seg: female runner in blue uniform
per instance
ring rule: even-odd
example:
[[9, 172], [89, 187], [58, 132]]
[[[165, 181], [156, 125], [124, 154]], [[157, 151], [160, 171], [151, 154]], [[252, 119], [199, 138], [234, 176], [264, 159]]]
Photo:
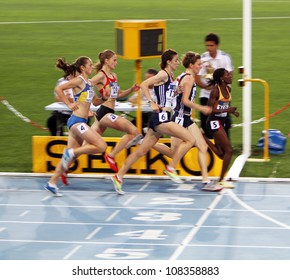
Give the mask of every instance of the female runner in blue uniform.
[[[161, 69], [158, 74], [142, 82], [140, 86], [143, 92], [151, 106], [153, 114], [149, 122], [149, 129], [140, 146], [132, 153], [128, 157], [119, 172], [112, 177], [115, 189], [120, 194], [124, 194], [122, 187], [122, 181], [123, 177], [130, 168], [138, 159], [144, 155], [156, 144], [160, 137], [164, 134], [180, 138], [182, 141], [174, 154], [170, 163], [166, 167], [164, 171], [174, 182], [181, 183], [182, 181], [178, 176], [175, 167], [176, 165], [188, 150], [194, 145], [195, 141], [187, 130], [183, 127], [171, 120], [171, 112], [172, 102], [176, 93], [176, 85], [173, 77], [173, 73], [177, 68], [179, 64], [178, 53], [173, 50], [169, 49], [162, 53], [160, 67]], [[153, 101], [149, 91], [150, 86], [154, 86], [155, 102]]]
[[[79, 58], [72, 64], [62, 62], [66, 64], [66, 69], [65, 71], [68, 75], [75, 76], [76, 72], [81, 74], [66, 83], [58, 86], [55, 88], [55, 92], [64, 103], [72, 110], [72, 114], [67, 123], [69, 129], [68, 142], [68, 148], [65, 149], [61, 160], [57, 166], [55, 172], [49, 181], [44, 187], [47, 190], [56, 196], [62, 196], [58, 191], [57, 182], [60, 176], [68, 169], [71, 162], [77, 157], [83, 154], [93, 154], [106, 152], [107, 144], [95, 130], [88, 126], [87, 122], [90, 110], [91, 103], [98, 105], [104, 102], [96, 97], [93, 87], [89, 81], [89, 77], [92, 73], [93, 69], [93, 64], [90, 58], [84, 56]], [[74, 100], [72, 103], [64, 93], [65, 89], [73, 88]]]
[[[200, 166], [203, 186], [202, 189], [208, 191], [219, 191], [223, 188], [216, 186], [214, 181], [210, 181], [208, 177], [208, 173], [206, 161], [208, 147], [205, 141], [200, 129], [192, 119], [192, 111], [193, 109], [201, 111], [205, 115], [209, 115], [213, 111], [211, 107], [202, 105], [195, 103], [196, 87], [195, 77], [199, 72], [201, 68], [201, 58], [199, 54], [189, 51], [183, 57], [182, 63], [185, 69], [177, 78], [179, 93], [176, 97], [176, 103], [173, 109], [174, 113], [172, 117], [172, 120], [187, 129], [195, 140], [195, 145], [198, 149], [198, 161]], [[173, 155], [180, 144], [182, 140], [176, 137], [171, 137], [171, 148]]]

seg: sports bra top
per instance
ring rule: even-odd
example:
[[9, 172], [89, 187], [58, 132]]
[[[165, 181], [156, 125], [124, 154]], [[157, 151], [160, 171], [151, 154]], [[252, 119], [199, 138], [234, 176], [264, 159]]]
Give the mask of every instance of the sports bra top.
[[102, 95], [105, 87], [109, 86], [110, 90], [110, 98], [115, 98], [115, 100], [118, 96], [118, 93], [120, 89], [120, 87], [116, 78], [114, 77], [112, 78], [108, 77], [105, 71], [101, 70], [104, 74], [106, 78], [106, 81], [102, 89], [99, 90], [99, 91]]
[[79, 93], [75, 94], [74, 95], [74, 101], [78, 101], [90, 103], [92, 102], [94, 95], [95, 94], [94, 89], [90, 82], [85, 80], [81, 75], [77, 77], [81, 78], [84, 81], [85, 85], [85, 86]]
[[[229, 90], [228, 87], [226, 89], [228, 93], [229, 98], [225, 98], [222, 93], [220, 86], [218, 84], [219, 96], [219, 97], [217, 101], [215, 102], [214, 107], [219, 110], [224, 109], [228, 109], [230, 107], [231, 95]], [[226, 117], [228, 113], [226, 112], [222, 113], [214, 114], [215, 116], [220, 117]]]

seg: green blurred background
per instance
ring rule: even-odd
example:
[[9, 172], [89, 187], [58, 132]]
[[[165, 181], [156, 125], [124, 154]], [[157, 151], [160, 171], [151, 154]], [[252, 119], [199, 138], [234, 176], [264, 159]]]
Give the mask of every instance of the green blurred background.
[[[237, 106], [241, 114], [239, 118], [234, 118], [233, 123], [238, 124], [242, 122], [242, 90], [236, 81], [242, 77], [237, 70], [242, 64], [242, 26], [243, 4], [242, 0], [221, 1], [209, 0], [202, 1], [192, 0], [176, 1], [168, 0], [153, 1], [109, 0], [111, 1], [89, 0], [78, 1], [74, 0], [48, 0], [44, 2], [37, 0], [0, 0], [0, 38], [1, 96], [23, 115], [42, 126], [46, 126], [46, 121], [51, 113], [43, 108], [53, 101], [53, 89], [57, 79], [63, 74], [54, 67], [57, 57], [64, 57], [71, 62], [80, 55], [90, 56], [96, 63], [98, 53], [105, 49], [115, 49], [115, 20], [128, 19], [167, 19], [167, 47], [175, 49], [180, 55], [189, 50], [201, 53], [205, 51], [204, 42], [205, 35], [210, 32], [218, 33], [221, 40], [220, 48], [231, 55], [235, 66], [233, 89], [233, 105]], [[266, 1], [252, 0], [252, 30], [253, 34], [252, 47], [252, 77], [267, 80], [270, 88], [270, 114], [278, 111], [289, 103], [289, 75], [288, 71], [290, 58], [290, 1]], [[32, 172], [32, 152], [31, 141], [33, 135], [49, 135], [49, 132], [33, 127], [16, 116], [0, 102], [0, 172]], [[287, 144], [285, 153], [280, 155], [270, 155], [270, 162], [255, 163], [247, 162], [240, 176], [249, 177], [289, 177], [289, 144]], [[125, 89], [131, 86], [135, 77], [134, 61], [119, 58], [116, 70], [121, 87]], [[263, 85], [253, 84], [252, 88], [253, 98], [252, 120], [263, 118]], [[287, 136], [290, 128], [289, 108], [270, 119], [270, 128], [277, 129]], [[252, 125], [252, 148], [254, 157], [262, 158], [263, 152], [255, 146], [263, 131], [264, 122]], [[235, 151], [234, 159], [241, 153], [242, 143], [242, 127], [236, 127], [231, 130], [231, 138]], [[152, 67], [158, 68], [159, 59], [143, 59], [142, 70]], [[107, 130], [105, 136], [120, 136], [115, 131]], [[182, 71], [181, 65], [177, 73]]]

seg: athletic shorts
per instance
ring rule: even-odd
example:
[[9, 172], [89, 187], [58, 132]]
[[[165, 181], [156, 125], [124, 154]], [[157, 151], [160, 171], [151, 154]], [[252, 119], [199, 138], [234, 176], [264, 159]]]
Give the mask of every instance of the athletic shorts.
[[171, 115], [169, 111], [163, 111], [159, 112], [153, 112], [153, 113], [149, 121], [148, 126], [148, 127], [152, 129], [156, 132], [155, 127], [162, 123], [170, 122], [170, 115]]
[[191, 117], [192, 116], [184, 115], [182, 116], [184, 117], [179, 117], [178, 114], [179, 116], [178, 112], [175, 112], [172, 117], [171, 120], [172, 121], [176, 123], [185, 128], [187, 128], [194, 123], [194, 122]]
[[70, 129], [72, 126], [73, 125], [77, 123], [86, 123], [87, 125], [88, 119], [84, 118], [78, 117], [72, 114], [68, 120], [67, 123], [68, 128]]
[[211, 134], [211, 135], [215, 132], [221, 129], [224, 129], [225, 125], [225, 119], [224, 117], [220, 117], [210, 116], [207, 118], [206, 127], [207, 132]]
[[99, 122], [107, 113], [113, 113], [113, 115], [115, 111], [112, 109], [103, 105], [101, 105], [99, 109], [96, 112], [96, 118]]

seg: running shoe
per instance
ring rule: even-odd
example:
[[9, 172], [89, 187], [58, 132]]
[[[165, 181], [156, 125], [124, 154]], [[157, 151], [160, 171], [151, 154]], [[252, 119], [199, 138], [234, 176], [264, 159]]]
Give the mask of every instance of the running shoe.
[[210, 181], [206, 182], [203, 182], [203, 185], [202, 190], [206, 191], [210, 191], [214, 192], [221, 191], [223, 188], [224, 187], [220, 184], [214, 181]]
[[63, 173], [60, 178], [63, 184], [63, 185], [68, 186], [69, 185], [68, 176], [67, 177], [68, 171], [67, 171]]
[[180, 179], [177, 173], [176, 169], [172, 168], [169, 168], [166, 164], [166, 169], [163, 171], [173, 182], [178, 183], [183, 183], [183, 180]]
[[115, 190], [118, 194], [123, 195], [126, 193], [122, 190], [122, 179], [119, 178], [117, 174], [113, 176], [112, 175], [111, 179], [114, 185]]
[[74, 157], [72, 154], [73, 150], [71, 149], [66, 148], [64, 151], [61, 161], [62, 165], [65, 170], [68, 170], [69, 168], [70, 163], [73, 161]]
[[45, 189], [49, 192], [53, 194], [55, 197], [59, 197], [63, 196], [62, 194], [58, 192], [58, 189], [56, 185], [53, 185], [49, 183], [48, 183], [44, 186], [44, 190]]
[[144, 135], [140, 134], [135, 137], [127, 144], [126, 148], [128, 149], [133, 146], [136, 146], [137, 144], [141, 144], [143, 137], [143, 136]]
[[235, 186], [233, 182], [234, 181], [221, 181], [223, 182], [219, 182], [222, 184], [223, 188], [228, 189], [234, 189], [235, 187]]
[[118, 172], [118, 168], [117, 163], [116, 163], [114, 158], [110, 156], [106, 153], [105, 152], [104, 157], [106, 161], [109, 165], [112, 170], [117, 173]]

